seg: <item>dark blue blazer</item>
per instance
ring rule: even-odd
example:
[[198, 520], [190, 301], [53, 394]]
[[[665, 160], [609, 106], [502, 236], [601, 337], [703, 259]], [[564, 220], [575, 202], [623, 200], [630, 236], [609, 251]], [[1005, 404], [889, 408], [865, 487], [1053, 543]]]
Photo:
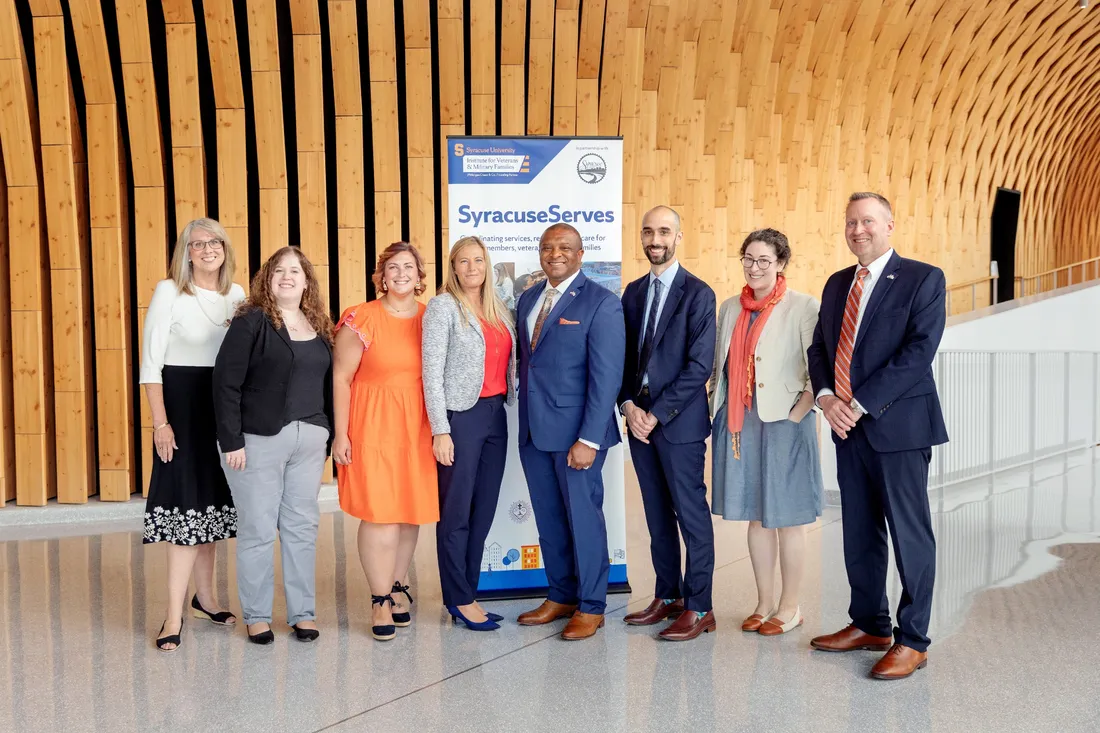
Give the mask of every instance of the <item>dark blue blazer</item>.
[[580, 438], [606, 449], [621, 442], [616, 410], [616, 399], [621, 384], [625, 339], [622, 307], [616, 294], [587, 279], [580, 271], [568, 291], [560, 297], [545, 322], [535, 350], [531, 350], [527, 319], [533, 308], [541, 307], [546, 284], [528, 289], [521, 296], [517, 305], [517, 320], [519, 391], [519, 441], [522, 446], [532, 441], [537, 449], [548, 452], [568, 451]]
[[[851, 384], [854, 398], [869, 413], [859, 418], [871, 447], [879, 453], [927, 448], [948, 442], [948, 438], [931, 366], [944, 330], [946, 318], [945, 275], [939, 268], [914, 260], [902, 258], [895, 253], [889, 259], [881, 280], [875, 283], [856, 337], [851, 365]], [[809, 372], [815, 394], [824, 388], [835, 389], [834, 366], [848, 292], [855, 276], [856, 265], [831, 275], [824, 288], [819, 319], [808, 354]], [[834, 442], [842, 440], [833, 433]]]
[[708, 285], [687, 271], [681, 264], [667, 295], [657, 326], [648, 364], [640, 364], [646, 300], [651, 281], [649, 273], [627, 285], [622, 301], [626, 328], [626, 350], [622, 389], [619, 394], [619, 406], [636, 397], [635, 388], [648, 368], [650, 394], [653, 401], [651, 411], [658, 420], [669, 443], [677, 444], [705, 440], [711, 429], [706, 386], [712, 372], [716, 345], [716, 296]]

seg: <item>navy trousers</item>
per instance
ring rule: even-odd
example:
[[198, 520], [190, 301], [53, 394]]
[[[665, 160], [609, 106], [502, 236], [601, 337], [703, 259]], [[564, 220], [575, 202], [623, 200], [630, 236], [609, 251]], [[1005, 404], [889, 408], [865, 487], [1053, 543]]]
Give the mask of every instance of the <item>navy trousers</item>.
[[[869, 444], [861, 425], [857, 425], [837, 447], [838, 479], [841, 492], [844, 558], [851, 591], [849, 614], [855, 626], [866, 633], [878, 636], [894, 636], [895, 642], [923, 652], [931, 642], [927, 634], [931, 611], [936, 561], [936, 546], [931, 521], [928, 492], [928, 469], [931, 456], [931, 448], [887, 453], [876, 452]], [[897, 626], [892, 631], [886, 588], [888, 562], [887, 525], [902, 586], [902, 592], [897, 611]]]
[[548, 581], [548, 600], [564, 604], [578, 604], [581, 612], [601, 615], [605, 611], [609, 569], [610, 565], [603, 505], [604, 488], [602, 478], [602, 468], [608, 451], [600, 449], [591, 467], [585, 470], [574, 469], [567, 466], [568, 452], [546, 452], [538, 450], [531, 441], [519, 447], [521, 462], [529, 489]]
[[503, 395], [479, 399], [470, 410], [449, 413], [452, 440], [454, 444], [454, 460], [451, 466], [437, 465], [440, 506], [440, 519], [436, 527], [438, 563], [444, 604], [458, 606], [473, 603], [478, 584], [484, 547], [496, 510], [507, 457], [507, 424]]
[[[656, 576], [655, 597], [665, 599], [683, 599], [688, 610], [703, 612], [712, 611], [712, 582], [715, 558], [712, 520], [704, 480], [706, 442], [701, 441], [684, 444], [670, 444], [659, 425], [648, 435], [649, 445], [630, 436], [631, 458], [638, 478], [650, 539], [651, 556]], [[687, 556], [683, 577], [681, 571], [680, 532], [683, 536]], [[635, 402], [638, 408], [648, 410], [650, 406], [645, 398], [639, 397]]]

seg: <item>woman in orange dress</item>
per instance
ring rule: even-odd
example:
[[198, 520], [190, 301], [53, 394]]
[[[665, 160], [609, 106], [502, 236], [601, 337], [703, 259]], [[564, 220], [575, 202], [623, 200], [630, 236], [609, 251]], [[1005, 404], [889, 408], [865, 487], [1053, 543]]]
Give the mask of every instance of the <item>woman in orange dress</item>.
[[[372, 635], [379, 640], [393, 639], [398, 626], [410, 626], [412, 597], [403, 581], [413, 558], [420, 525], [439, 521], [436, 465], [432, 449], [432, 436], [423, 396], [421, 346], [424, 305], [414, 299], [424, 291], [425, 270], [420, 255], [412, 245], [400, 241], [388, 247], [380, 256], [373, 280], [377, 291], [383, 294], [378, 300], [347, 308], [338, 323], [334, 351], [333, 392], [335, 432], [332, 453], [338, 469], [340, 508], [361, 521], [357, 537], [359, 555], [372, 595]], [[404, 593], [408, 606], [393, 595]]]

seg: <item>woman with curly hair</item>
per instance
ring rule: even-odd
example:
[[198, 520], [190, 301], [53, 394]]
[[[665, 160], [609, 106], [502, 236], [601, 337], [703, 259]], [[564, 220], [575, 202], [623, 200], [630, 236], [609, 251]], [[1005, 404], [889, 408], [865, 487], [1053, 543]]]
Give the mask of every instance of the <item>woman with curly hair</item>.
[[379, 640], [393, 639], [397, 628], [411, 625], [410, 607], [396, 596], [401, 593], [411, 606], [412, 598], [405, 580], [417, 542], [420, 525], [439, 521], [436, 467], [422, 384], [422, 322], [426, 307], [415, 299], [424, 292], [426, 275], [421, 257], [413, 245], [399, 241], [381, 252], [373, 279], [380, 299], [348, 308], [339, 321], [334, 350], [335, 436], [332, 455], [337, 464], [340, 505], [345, 512], [361, 520], [357, 536], [359, 554], [372, 596], [372, 635]]
[[237, 508], [237, 573], [238, 589], [249, 640], [260, 645], [275, 641], [271, 629], [274, 582], [273, 544], [279, 532], [288, 622], [300, 641], [314, 641], [319, 635], [315, 621], [315, 559], [319, 509], [317, 499], [333, 426], [331, 379], [333, 326], [322, 298], [312, 264], [297, 247], [284, 247], [273, 254], [252, 280], [250, 297], [239, 309], [224, 340], [214, 367], [213, 383], [218, 442], [224, 457], [223, 468]]

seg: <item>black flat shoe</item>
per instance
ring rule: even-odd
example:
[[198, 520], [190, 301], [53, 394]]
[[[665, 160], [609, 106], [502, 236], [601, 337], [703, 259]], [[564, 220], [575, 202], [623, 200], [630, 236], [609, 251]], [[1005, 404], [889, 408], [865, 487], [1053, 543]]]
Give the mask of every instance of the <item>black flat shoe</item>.
[[[174, 635], [158, 636], [163, 633], [166, 622], [163, 623], [155, 643], [158, 650], [167, 653], [171, 653], [177, 651], [181, 645], [182, 623], [182, 617], [180, 632]], [[175, 644], [174, 648], [166, 648], [166, 644]]]
[[235, 619], [235, 615], [227, 611], [212, 613], [205, 610], [199, 602], [196, 594], [193, 598], [191, 604], [193, 611], [193, 616], [202, 619], [206, 619], [216, 624], [226, 626], [232, 625], [228, 619]]
[[[386, 625], [372, 625], [372, 635], [376, 640], [383, 641], [392, 640], [396, 635], [396, 624], [390, 624]], [[378, 605], [382, 606], [388, 602], [392, 608], [394, 602], [393, 598], [389, 595], [382, 596], [372, 595], [372, 605]]]
[[[398, 627], [406, 627], [411, 625], [411, 612], [397, 612], [392, 614], [394, 623]], [[397, 593], [404, 593], [408, 600], [410, 607], [413, 603], [413, 597], [408, 593], [410, 586], [395, 582], [390, 595]]]
[[319, 630], [315, 629], [299, 628], [296, 624], [293, 627], [297, 640], [304, 642], [311, 642], [319, 638]]
[[273, 643], [275, 639], [273, 632], [270, 628], [267, 630], [256, 634], [248, 633], [248, 637], [250, 642], [260, 645], [267, 645]]

